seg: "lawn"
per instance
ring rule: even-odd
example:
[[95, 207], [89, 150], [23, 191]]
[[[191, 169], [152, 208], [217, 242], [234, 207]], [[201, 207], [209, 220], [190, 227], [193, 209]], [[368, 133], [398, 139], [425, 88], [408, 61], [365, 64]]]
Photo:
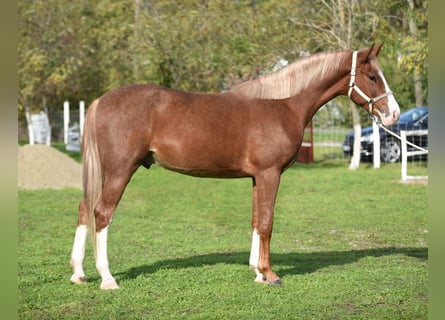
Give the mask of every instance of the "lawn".
[[91, 242], [87, 248], [86, 270], [89, 281], [88, 285], [77, 286], [70, 283], [71, 270], [69, 259], [74, 233], [81, 190], [72, 189], [58, 190], [19, 191], [18, 228], [19, 232], [18, 255], [19, 319], [38, 319], [427, 319], [427, 235], [427, 186], [400, 183], [400, 164], [386, 165], [376, 170], [365, 164], [356, 172], [350, 172], [344, 159], [307, 165], [299, 164], [284, 172], [277, 201], [271, 247], [273, 268], [285, 284], [279, 288], [253, 283], [254, 275], [248, 268], [251, 231], [251, 181], [247, 179], [231, 180], [199, 179], [176, 174], [157, 167], [139, 170], [132, 179], [115, 214], [109, 237], [109, 253], [110, 267], [121, 287], [118, 291], [99, 291], [100, 280], [95, 270]]

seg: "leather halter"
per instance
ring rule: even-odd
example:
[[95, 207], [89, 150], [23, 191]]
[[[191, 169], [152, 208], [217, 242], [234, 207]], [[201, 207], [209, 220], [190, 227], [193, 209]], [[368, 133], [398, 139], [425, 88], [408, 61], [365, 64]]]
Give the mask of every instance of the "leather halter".
[[392, 95], [393, 95], [393, 91], [388, 91], [376, 97], [372, 98], [368, 97], [356, 84], [355, 82], [356, 74], [356, 68], [358, 51], [354, 51], [352, 57], [352, 64], [350, 76], [351, 74], [351, 76], [349, 85], [348, 96], [351, 100], [351, 95], [353, 90], [355, 90], [361, 97], [365, 99], [368, 104], [369, 108], [369, 112], [372, 116], [373, 104], [376, 102], [387, 96]]

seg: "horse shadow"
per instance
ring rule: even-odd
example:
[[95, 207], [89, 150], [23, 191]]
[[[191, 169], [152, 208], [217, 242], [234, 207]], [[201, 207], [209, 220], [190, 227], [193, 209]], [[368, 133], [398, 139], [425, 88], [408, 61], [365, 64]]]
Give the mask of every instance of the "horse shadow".
[[[312, 273], [316, 271], [330, 266], [351, 264], [365, 257], [378, 257], [401, 254], [422, 260], [428, 260], [428, 248], [403, 247], [405, 248], [385, 247], [383, 248], [376, 248], [359, 250], [339, 251], [318, 252], [304, 253], [299, 252], [293, 253], [279, 253], [271, 254], [271, 260], [276, 271], [281, 277], [288, 275], [305, 274]], [[154, 263], [134, 267], [116, 274], [118, 280], [125, 280], [134, 279], [140, 276], [156, 273], [158, 270], [173, 269], [180, 269], [198, 267], [209, 265], [214, 265], [222, 263], [248, 266], [249, 252], [224, 252], [222, 253], [213, 253], [182, 258], [160, 260]]]

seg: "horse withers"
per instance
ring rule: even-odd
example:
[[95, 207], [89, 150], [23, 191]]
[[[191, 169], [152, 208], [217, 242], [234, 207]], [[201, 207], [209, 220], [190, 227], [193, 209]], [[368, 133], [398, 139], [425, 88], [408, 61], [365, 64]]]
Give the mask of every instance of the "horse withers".
[[272, 271], [270, 259], [270, 242], [272, 231], [275, 202], [281, 174], [294, 163], [301, 145], [305, 127], [319, 108], [338, 95], [348, 95], [352, 101], [380, 120], [385, 125], [391, 125], [398, 120], [400, 110], [377, 61], [377, 57], [382, 45], [374, 46], [357, 51], [343, 51], [316, 54], [299, 60], [278, 71], [238, 85], [226, 93], [212, 94], [185, 92], [152, 85], [131, 85], [110, 91], [94, 101], [88, 110], [82, 139], [83, 153], [83, 182], [84, 194], [79, 206], [78, 221], [71, 258], [74, 273], [71, 278], [72, 283], [86, 283], [83, 265], [88, 227], [91, 231], [95, 249], [96, 267], [101, 277], [100, 289], [117, 289], [118, 285], [109, 269], [107, 250], [107, 239], [109, 227], [116, 207], [132, 175], [141, 165], [147, 168], [154, 164], [184, 174], [200, 177], [231, 178], [252, 178], [252, 240], [249, 264], [256, 274], [255, 282], [281, 285], [281, 279]]

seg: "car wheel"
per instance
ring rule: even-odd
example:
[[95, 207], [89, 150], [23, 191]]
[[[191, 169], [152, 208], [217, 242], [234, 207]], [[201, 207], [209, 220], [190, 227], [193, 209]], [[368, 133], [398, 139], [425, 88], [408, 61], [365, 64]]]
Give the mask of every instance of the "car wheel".
[[401, 155], [401, 147], [399, 142], [393, 139], [389, 139], [382, 141], [381, 152], [381, 157], [382, 161], [388, 163], [392, 163], [400, 161]]

